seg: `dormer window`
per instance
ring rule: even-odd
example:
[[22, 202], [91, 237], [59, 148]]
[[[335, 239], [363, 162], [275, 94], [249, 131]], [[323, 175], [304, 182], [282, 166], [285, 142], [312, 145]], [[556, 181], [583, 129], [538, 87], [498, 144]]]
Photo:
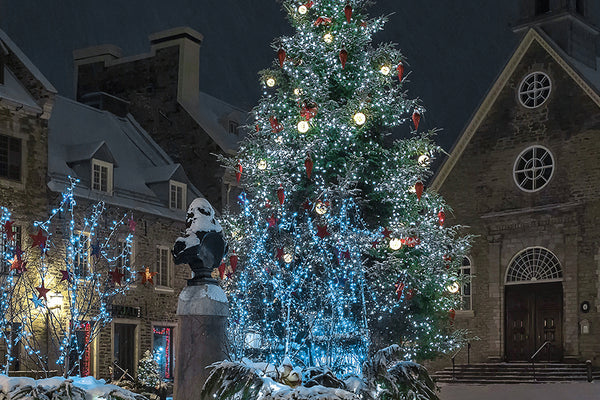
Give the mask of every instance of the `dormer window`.
[[92, 159], [92, 190], [112, 195], [113, 187], [113, 164], [95, 159]]
[[236, 134], [238, 133], [239, 123], [235, 121], [231, 120], [229, 120], [229, 133], [232, 134]]
[[171, 180], [170, 183], [170, 187], [169, 208], [177, 210], [186, 210], [186, 200], [187, 184]]

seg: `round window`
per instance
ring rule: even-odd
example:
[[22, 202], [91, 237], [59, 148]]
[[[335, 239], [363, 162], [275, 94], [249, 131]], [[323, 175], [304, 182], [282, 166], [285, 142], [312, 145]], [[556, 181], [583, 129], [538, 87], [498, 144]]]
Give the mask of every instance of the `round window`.
[[542, 189], [549, 181], [553, 175], [554, 165], [553, 157], [549, 150], [544, 147], [536, 145], [527, 148], [518, 156], [515, 162], [513, 170], [513, 176], [516, 184], [523, 190], [529, 192], [533, 192]]
[[528, 108], [535, 108], [541, 106], [549, 97], [551, 90], [551, 82], [549, 76], [542, 72], [534, 72], [527, 75], [520, 84], [518, 93], [519, 99], [522, 105]]

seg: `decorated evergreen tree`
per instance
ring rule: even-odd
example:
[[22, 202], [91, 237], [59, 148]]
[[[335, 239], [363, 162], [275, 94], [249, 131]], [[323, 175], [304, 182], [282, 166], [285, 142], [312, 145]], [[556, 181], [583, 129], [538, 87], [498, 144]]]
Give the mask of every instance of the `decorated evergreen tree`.
[[[369, 19], [365, 13], [366, 0], [315, 0], [304, 3], [286, 0], [282, 3], [296, 34], [278, 39], [272, 44], [278, 55], [272, 68], [259, 72], [265, 95], [253, 112], [254, 122], [237, 155], [224, 161], [242, 187], [240, 212], [227, 212], [223, 222], [231, 244], [229, 262], [218, 268], [230, 294], [232, 344], [236, 356], [279, 362], [285, 356], [306, 366], [327, 366], [339, 372], [358, 371], [375, 338], [378, 346], [397, 341], [406, 357], [412, 358], [445, 348], [452, 340], [448, 330], [458, 296], [446, 289], [458, 280], [457, 269], [469, 242], [458, 235], [458, 227], [447, 227], [443, 224], [450, 209], [438, 194], [427, 191], [424, 184], [431, 175], [430, 164], [440, 149], [432, 142], [433, 131], [423, 132], [418, 128], [425, 109], [418, 100], [406, 97], [405, 59], [393, 44], [372, 45], [372, 36], [384, 27], [385, 18]], [[405, 139], [390, 140], [393, 129]]]
[[137, 373], [138, 381], [141, 386], [145, 388], [154, 389], [158, 389], [162, 381], [160, 374], [159, 367], [158, 363], [155, 358], [153, 352], [150, 352], [150, 350], [146, 350], [143, 358], [139, 360]]

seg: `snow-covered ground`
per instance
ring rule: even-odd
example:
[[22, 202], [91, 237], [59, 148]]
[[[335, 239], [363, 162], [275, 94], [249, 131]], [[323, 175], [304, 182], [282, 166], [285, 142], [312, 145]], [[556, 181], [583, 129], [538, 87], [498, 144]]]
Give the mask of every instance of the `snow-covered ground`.
[[454, 384], [440, 384], [441, 389], [440, 400], [504, 400], [508, 399], [513, 400], [600, 400], [600, 381], [595, 381], [591, 383], [586, 382], [568, 383], [532, 384], [504, 384], [482, 385]]

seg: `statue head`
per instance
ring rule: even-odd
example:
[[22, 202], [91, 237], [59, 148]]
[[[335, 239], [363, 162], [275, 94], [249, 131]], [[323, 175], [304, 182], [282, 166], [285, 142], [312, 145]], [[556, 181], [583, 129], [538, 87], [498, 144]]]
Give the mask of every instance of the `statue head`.
[[204, 198], [195, 198], [188, 208], [186, 219], [186, 234], [196, 233], [197, 232], [209, 232], [207, 231], [221, 232], [222, 228], [215, 216], [215, 212], [210, 203]]

